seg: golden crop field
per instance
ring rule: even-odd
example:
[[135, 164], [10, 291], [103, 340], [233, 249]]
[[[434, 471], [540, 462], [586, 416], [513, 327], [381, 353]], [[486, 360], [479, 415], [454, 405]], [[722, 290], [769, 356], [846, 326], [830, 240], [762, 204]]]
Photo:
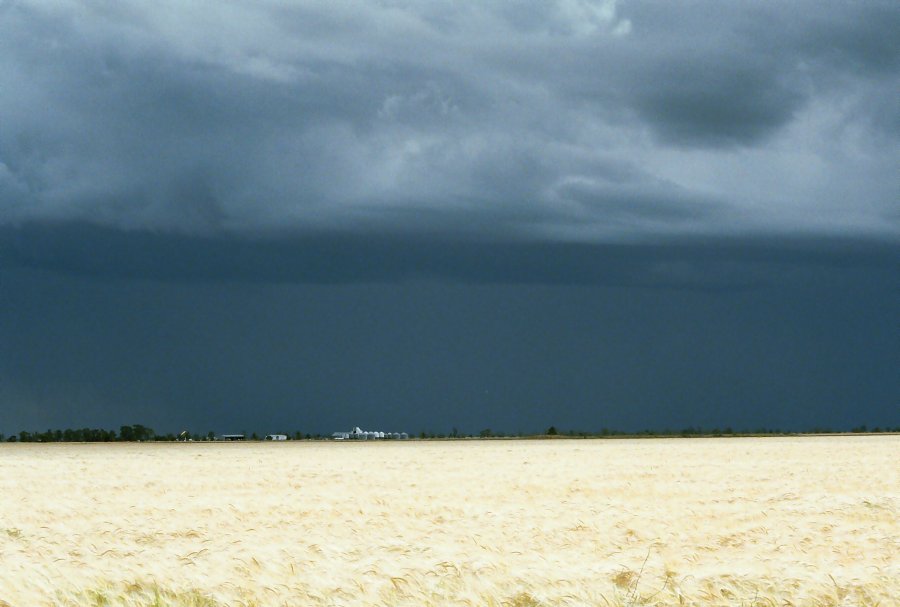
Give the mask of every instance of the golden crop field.
[[900, 436], [606, 440], [518, 440], [355, 443], [351, 442], [0, 445], [0, 602], [1, 606], [346, 606], [729, 605], [897, 605], [900, 594]]

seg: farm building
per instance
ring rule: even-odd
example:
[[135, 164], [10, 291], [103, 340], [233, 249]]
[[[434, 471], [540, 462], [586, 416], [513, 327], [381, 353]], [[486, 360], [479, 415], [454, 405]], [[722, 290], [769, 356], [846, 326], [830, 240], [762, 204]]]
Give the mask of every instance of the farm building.
[[268, 441], [286, 441], [287, 439], [287, 435], [281, 434], [270, 434], [265, 436], [265, 440]]
[[331, 439], [338, 440], [374, 440], [391, 439], [404, 440], [409, 438], [408, 433], [403, 433], [376, 431], [363, 431], [358, 427], [354, 427], [350, 432], [334, 432]]

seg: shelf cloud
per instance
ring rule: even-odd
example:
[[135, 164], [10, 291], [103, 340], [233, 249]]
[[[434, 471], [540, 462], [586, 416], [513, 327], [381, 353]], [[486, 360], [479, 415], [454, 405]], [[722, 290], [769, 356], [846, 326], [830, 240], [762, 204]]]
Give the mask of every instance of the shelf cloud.
[[900, 147], [900, 111], [893, 101], [900, 86], [899, 12], [889, 3], [693, 3], [687, 6], [569, 0], [552, 3], [499, 2], [465, 6], [450, 2], [320, 3], [244, 2], [186, 7], [181, 3], [19, 1], [0, 5], [0, 225], [79, 222], [120, 230], [255, 238], [296, 233], [365, 231], [547, 241], [613, 242], [692, 237], [803, 233], [893, 240], [898, 238], [896, 161]]

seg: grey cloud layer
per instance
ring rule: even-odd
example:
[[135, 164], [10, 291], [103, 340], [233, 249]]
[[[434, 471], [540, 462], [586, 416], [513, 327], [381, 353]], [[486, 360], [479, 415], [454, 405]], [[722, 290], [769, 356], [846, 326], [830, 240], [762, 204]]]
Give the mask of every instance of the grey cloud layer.
[[555, 3], [500, 3], [467, 7], [454, 3], [236, 3], [201, 9], [182, 4], [14, 2], [0, 6], [0, 225], [68, 221], [128, 229], [238, 235], [303, 230], [435, 231], [495, 237], [601, 241], [673, 236], [795, 232], [897, 238], [899, 185], [895, 173], [900, 147], [900, 71], [900, 12], [893, 3], [699, 3], [677, 9], [662, 3], [613, 4], [571, 0]]

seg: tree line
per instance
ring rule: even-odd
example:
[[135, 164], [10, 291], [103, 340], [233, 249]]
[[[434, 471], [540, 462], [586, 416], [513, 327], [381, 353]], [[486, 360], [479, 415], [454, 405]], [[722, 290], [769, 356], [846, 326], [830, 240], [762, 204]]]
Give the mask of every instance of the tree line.
[[[494, 432], [489, 428], [479, 431], [478, 438], [499, 438], [539, 436], [582, 438], [621, 437], [680, 437], [721, 436], [767, 436], [809, 434], [879, 433], [900, 433], [900, 426], [892, 427], [883, 427], [877, 426], [870, 429], [864, 424], [849, 429], [837, 430], [829, 428], [817, 427], [804, 431], [796, 431], [784, 430], [778, 428], [762, 427], [754, 429], [741, 429], [737, 430], [730, 427], [723, 427], [704, 428], [697, 426], [690, 426], [678, 430], [672, 429], [654, 430], [626, 431], [604, 428], [598, 431], [561, 430], [553, 426], [548, 427], [541, 435], [532, 435], [517, 433]], [[428, 438], [444, 438], [444, 435], [429, 434]], [[421, 433], [420, 438], [426, 438]]]
[[103, 442], [126, 441], [176, 440], [176, 435], [158, 435], [150, 428], [139, 424], [121, 426], [119, 432], [110, 429], [90, 428], [72, 428], [41, 431], [21, 431], [6, 437], [0, 433], [0, 439], [9, 442]]
[[[730, 427], [705, 429], [692, 426], [678, 430], [644, 430], [636, 432], [629, 432], [604, 428], [594, 432], [558, 429], [553, 425], [541, 433], [532, 433], [493, 431], [488, 427], [475, 434], [462, 434], [455, 428], [449, 433], [420, 432], [417, 437], [425, 439], [486, 438], [517, 438], [560, 437], [583, 438], [618, 437], [655, 437], [742, 436], [788, 435], [797, 434], [828, 434], [845, 433], [849, 430], [835, 430], [828, 428], [814, 428], [805, 432], [785, 431], [775, 428], [759, 428], [751, 430], [735, 430]], [[144, 442], [152, 441], [171, 442], [180, 440], [201, 441], [217, 440], [213, 430], [204, 435], [183, 431], [177, 435], [172, 433], [157, 434], [152, 428], [139, 424], [121, 426], [119, 431], [93, 428], [47, 430], [43, 432], [33, 431], [23, 431], [7, 436], [0, 432], [0, 441], [13, 442]], [[849, 433], [900, 433], [900, 427], [874, 427], [870, 429], [865, 424], [850, 428]], [[312, 440], [326, 438], [320, 434], [305, 434], [297, 432], [284, 434], [294, 440]], [[261, 440], [260, 436], [255, 431], [246, 438], [250, 440]]]
[[[210, 431], [203, 435], [185, 430], [178, 434], [169, 433], [161, 434], [155, 432], [152, 428], [139, 424], [121, 426], [118, 432], [111, 429], [86, 428], [49, 429], [45, 431], [23, 431], [7, 436], [0, 432], [0, 442], [141, 442], [210, 441], [217, 440], [216, 432]], [[292, 433], [282, 433], [294, 440], [309, 439], [320, 439], [324, 437], [320, 434], [304, 434], [298, 431]], [[260, 434], [254, 432], [246, 436], [250, 440], [261, 440]]]

